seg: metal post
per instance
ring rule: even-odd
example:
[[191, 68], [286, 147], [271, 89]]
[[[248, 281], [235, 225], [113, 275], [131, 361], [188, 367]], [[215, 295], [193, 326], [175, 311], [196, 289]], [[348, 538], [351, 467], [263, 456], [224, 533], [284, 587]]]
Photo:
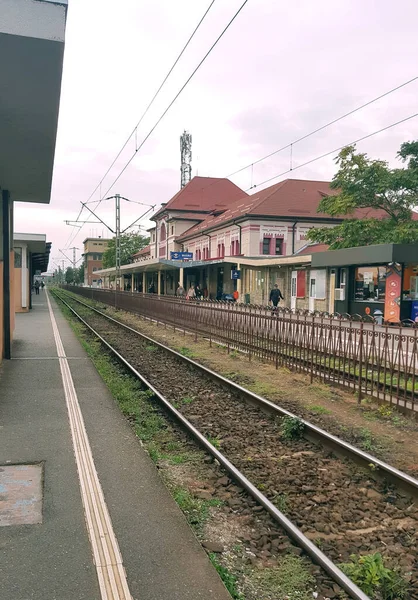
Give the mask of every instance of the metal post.
[[2, 190], [2, 205], [3, 227], [3, 290], [4, 298], [3, 305], [4, 355], [5, 359], [11, 359], [11, 313], [10, 290], [10, 239], [11, 235], [10, 228], [10, 194], [8, 190]]
[[118, 281], [120, 283], [121, 254], [120, 243], [120, 195], [116, 193], [115, 198], [115, 210], [116, 214], [115, 233], [116, 231], [115, 240], [116, 266], [115, 296], [115, 309], [117, 306], [117, 291]]
[[363, 345], [364, 323], [362, 320], [360, 324], [359, 335], [359, 365], [358, 388], [358, 404], [360, 404], [362, 399], [362, 381], [363, 359]]

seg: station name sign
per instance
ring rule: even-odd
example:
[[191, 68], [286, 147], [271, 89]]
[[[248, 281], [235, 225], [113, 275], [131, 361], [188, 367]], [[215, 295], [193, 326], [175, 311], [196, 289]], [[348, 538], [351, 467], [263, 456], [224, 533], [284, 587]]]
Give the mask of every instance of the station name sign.
[[189, 260], [193, 260], [193, 253], [191, 252], [178, 252], [172, 251], [171, 250], [170, 255], [171, 260], [182, 260], [180, 261]]

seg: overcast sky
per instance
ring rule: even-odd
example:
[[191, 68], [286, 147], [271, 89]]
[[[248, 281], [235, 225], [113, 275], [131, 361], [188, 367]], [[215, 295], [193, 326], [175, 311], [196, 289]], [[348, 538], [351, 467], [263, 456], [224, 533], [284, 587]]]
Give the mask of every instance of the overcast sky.
[[[275, 0], [249, 0], [247, 5], [109, 194], [116, 193], [149, 205], [168, 201], [180, 188], [179, 136], [185, 128], [193, 134], [193, 174], [223, 177], [417, 75], [418, 37], [416, 33], [418, 3], [414, 0], [296, 0], [292, 3]], [[123, 144], [211, 0], [120, 0], [114, 2], [99, 0], [69, 0], [61, 105], [51, 203], [47, 206], [16, 204], [15, 231], [45, 233], [52, 244], [52, 257], [60, 257], [59, 249], [66, 248], [73, 230], [63, 222], [77, 217], [81, 202], [87, 200]], [[418, 80], [293, 147], [293, 167], [417, 112]], [[243, 0], [216, 0], [204, 23], [140, 127], [138, 141], [144, 137], [241, 4]], [[403, 141], [418, 138], [418, 117], [359, 144], [358, 149], [396, 165], [395, 154]], [[285, 151], [232, 178], [235, 183], [245, 189], [290, 168], [290, 151]], [[330, 180], [336, 170], [331, 156], [294, 171], [293, 178]], [[101, 186], [104, 194], [134, 150], [134, 137]], [[84, 237], [92, 235], [109, 235], [101, 225], [85, 225], [72, 242], [81, 250]], [[123, 203], [122, 220], [125, 226], [147, 208]], [[113, 226], [113, 208], [109, 202], [101, 204], [99, 215]], [[92, 198], [99, 199], [99, 189]]]

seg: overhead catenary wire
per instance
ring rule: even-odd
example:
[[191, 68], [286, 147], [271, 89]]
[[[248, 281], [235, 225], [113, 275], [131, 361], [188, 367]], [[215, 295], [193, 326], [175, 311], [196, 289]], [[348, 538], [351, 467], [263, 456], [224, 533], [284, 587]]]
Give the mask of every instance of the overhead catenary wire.
[[141, 143], [129, 159], [123, 168], [103, 195], [106, 196], [128, 167], [138, 152], [139, 152], [153, 132], [173, 105], [186, 87], [214, 49], [223, 36], [241, 12], [249, 0], [245, 0], [218, 37], [201, 60], [183, 85], [163, 112], [154, 125], [142, 141]]
[[[229, 178], [251, 167], [251, 185], [246, 191], [255, 187], [253, 184], [254, 170], [254, 165], [255, 165], [286, 149], [291, 148], [290, 168], [282, 174], [288, 173], [305, 165], [300, 165], [297, 167], [293, 167], [293, 146], [319, 132], [344, 119], [385, 97], [418, 80], [418, 76], [416, 76], [399, 85], [396, 86], [342, 115], [292, 141], [284, 146], [265, 156], [252, 162], [245, 166], [235, 171], [224, 176], [224, 178]], [[201, 188], [201, 191], [219, 183], [219, 179]], [[330, 152], [329, 154], [340, 149], [349, 144], [346, 144], [338, 149]], [[365, 139], [370, 136], [368, 136], [360, 139]], [[314, 160], [319, 160], [320, 157], [316, 159]], [[278, 174], [275, 178], [280, 176]], [[391, 126], [395, 126], [397, 123]], [[257, 185], [263, 185], [261, 183]]]
[[340, 116], [293, 141], [261, 158], [256, 160], [241, 168], [227, 175], [226, 177], [231, 177], [277, 154], [289, 148], [293, 150], [293, 146], [298, 143], [327, 128], [334, 124], [359, 111], [398, 90], [418, 80], [418, 76], [413, 78], [393, 88], [352, 110]]
[[[87, 201], [88, 202], [99, 188], [121, 154], [132, 137], [134, 133], [137, 133], [138, 128], [170, 76], [177, 64], [189, 45], [212, 7], [216, 0], [212, 0], [212, 1], [201, 18], [184, 46], [172, 65], [149, 103], [142, 114], [139, 120], [126, 140], [113, 161], [89, 197]], [[135, 143], [135, 148], [137, 148], [137, 143]]]
[[[88, 203], [95, 193], [101, 186], [105, 178], [108, 174], [125, 148], [134, 133], [136, 134], [139, 126], [143, 120], [167, 81], [176, 66], [202, 24], [216, 0], [212, 0], [210, 4], [196, 26], [166, 75], [135, 126], [109, 167], [87, 200]], [[78, 221], [84, 209], [83, 204], [75, 221]], [[74, 232], [74, 229], [68, 239], [70, 239]], [[135, 142], [135, 148], [137, 148], [137, 142]], [[100, 198], [99, 203], [102, 202]]]
[[344, 144], [332, 150], [318, 156], [305, 162], [295, 166], [269, 178], [257, 184], [253, 185], [245, 191], [248, 191], [255, 188], [270, 182], [277, 178], [297, 169], [301, 168], [319, 160], [341, 150], [346, 147], [360, 142], [371, 137], [394, 127], [412, 119], [418, 116], [418, 112], [403, 119], [391, 124], [371, 133], [352, 141]]

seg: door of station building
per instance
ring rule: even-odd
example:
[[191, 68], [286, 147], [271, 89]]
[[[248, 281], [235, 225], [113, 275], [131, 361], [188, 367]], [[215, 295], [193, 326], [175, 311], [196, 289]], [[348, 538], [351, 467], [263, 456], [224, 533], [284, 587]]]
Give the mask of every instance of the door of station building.
[[296, 308], [297, 288], [297, 271], [293, 271], [291, 274], [291, 310], [295, 310]]

